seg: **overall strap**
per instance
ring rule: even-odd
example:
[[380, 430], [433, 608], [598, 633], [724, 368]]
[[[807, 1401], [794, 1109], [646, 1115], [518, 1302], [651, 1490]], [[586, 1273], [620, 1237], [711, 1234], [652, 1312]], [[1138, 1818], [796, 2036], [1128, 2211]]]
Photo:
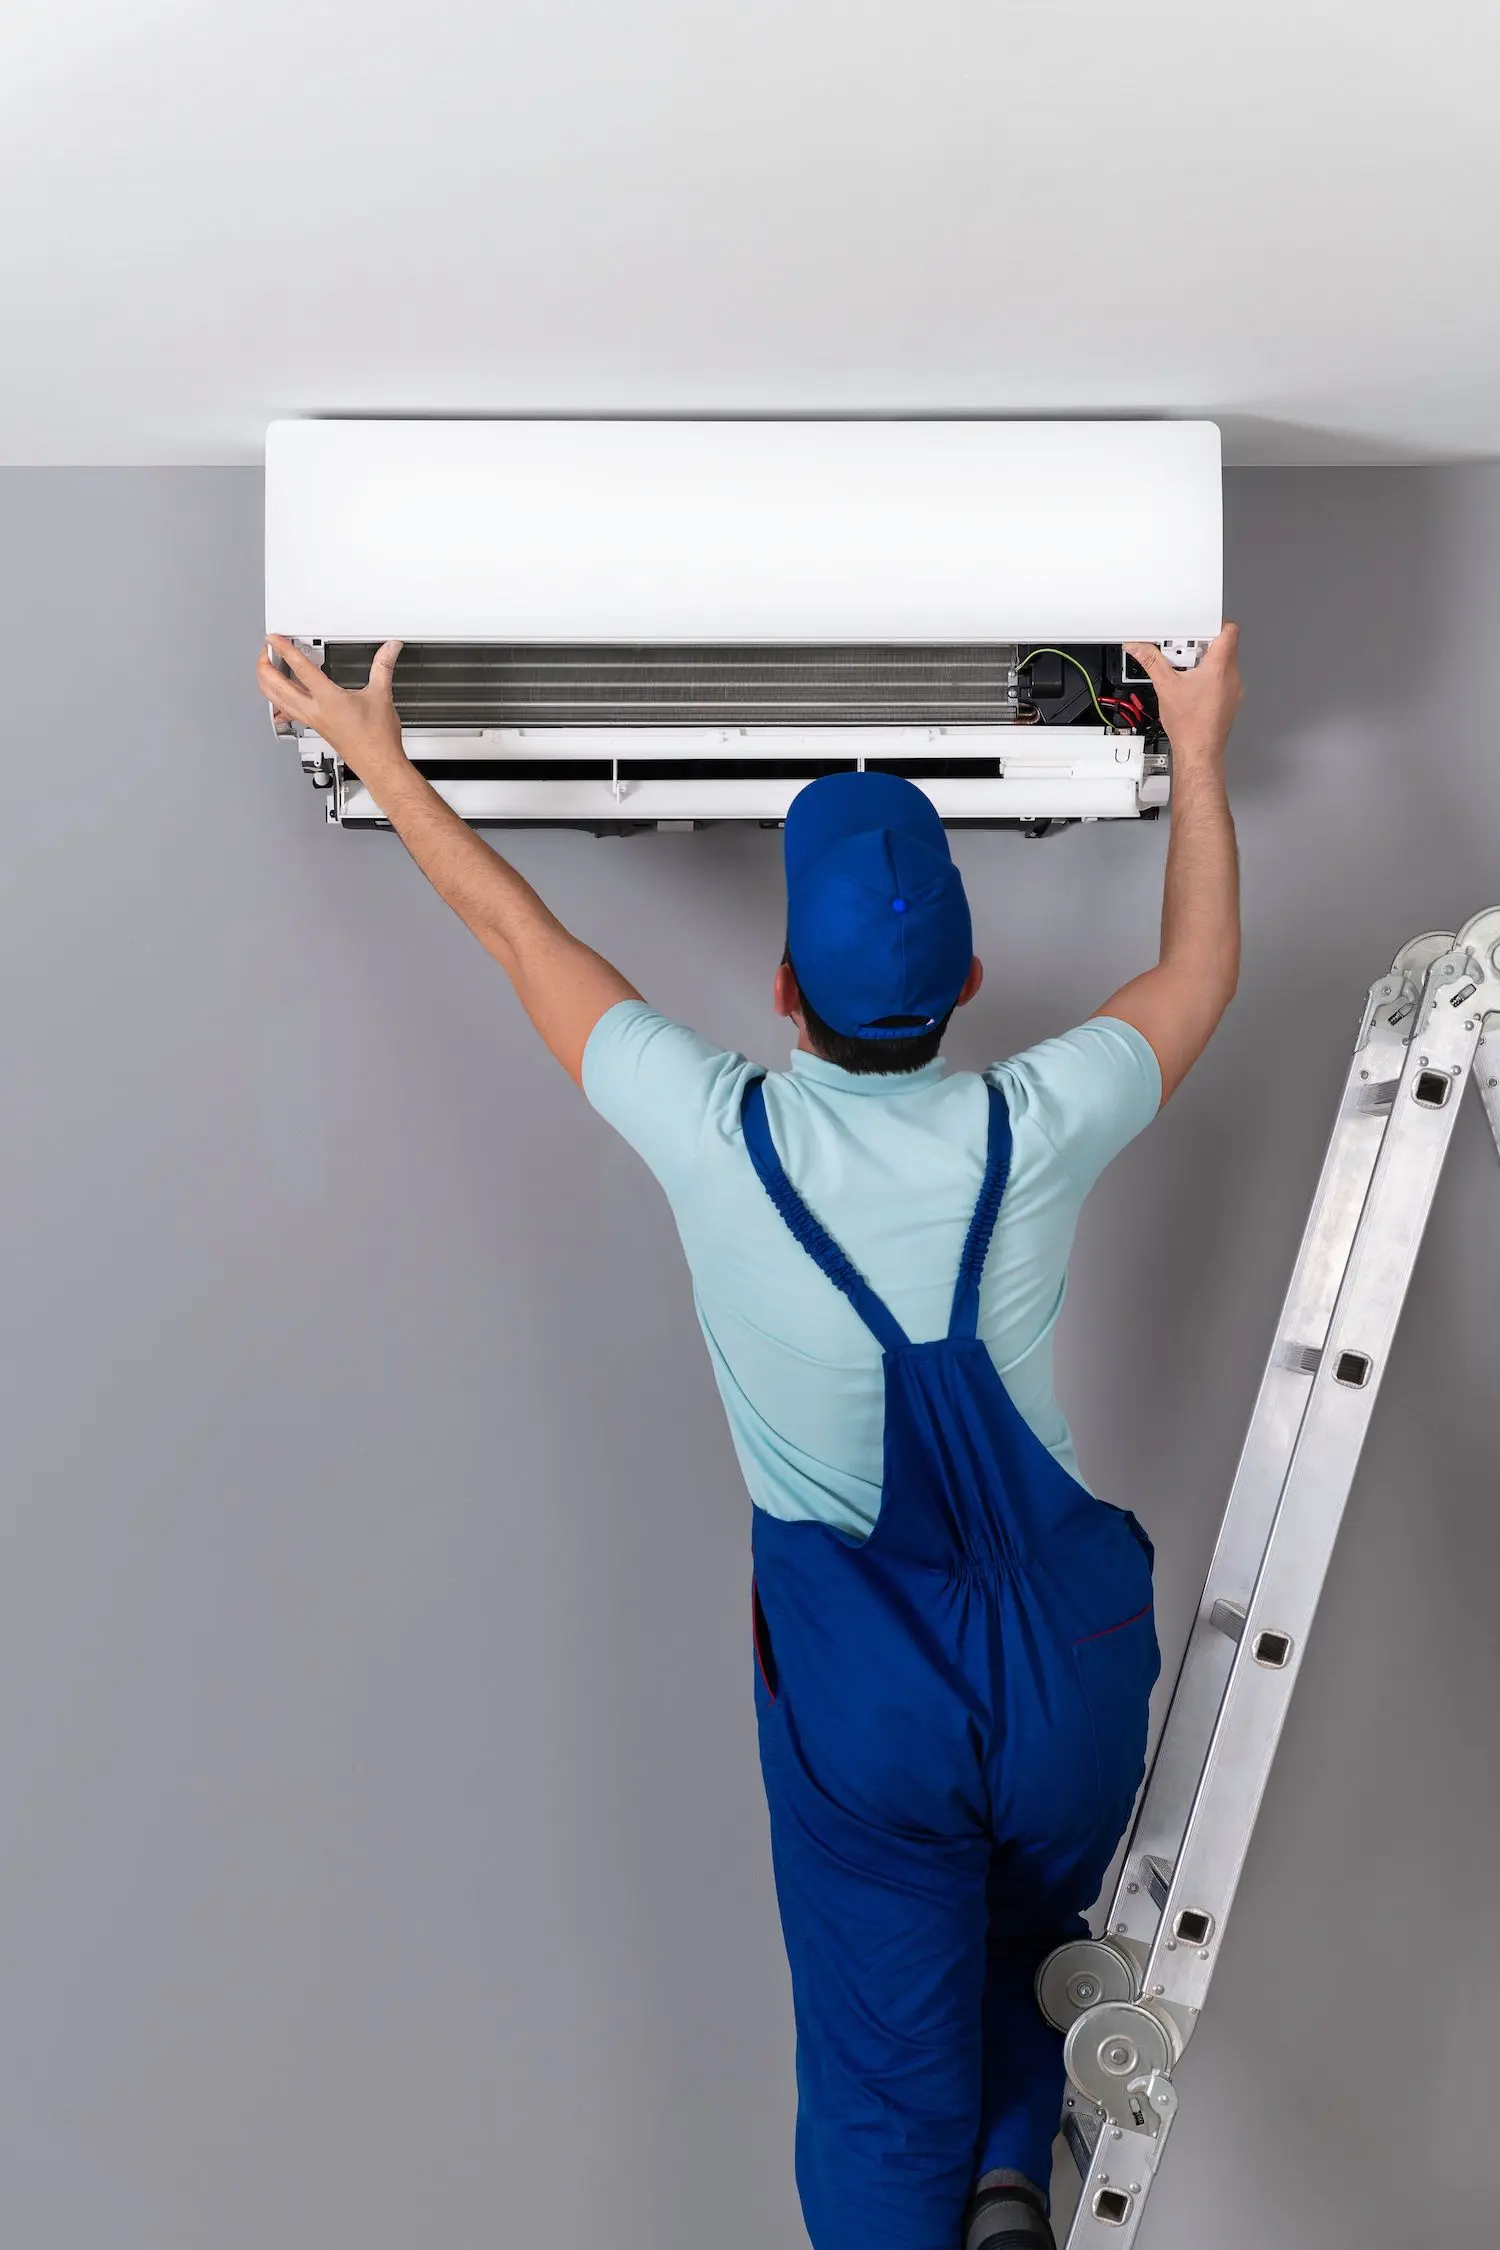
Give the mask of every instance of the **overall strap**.
[[845, 1295], [860, 1318], [886, 1350], [908, 1346], [908, 1337], [848, 1258], [798, 1196], [785, 1173], [774, 1146], [764, 1100], [763, 1075], [749, 1081], [742, 1100], [741, 1122], [747, 1151], [755, 1171], [777, 1211], [793, 1236], [831, 1283]]
[[992, 1085], [987, 1086], [989, 1105], [987, 1157], [983, 1182], [960, 1261], [948, 1333], [950, 1339], [972, 1339], [977, 1335], [981, 1278], [1008, 1178], [1012, 1144], [1007, 1105], [1000, 1089]]

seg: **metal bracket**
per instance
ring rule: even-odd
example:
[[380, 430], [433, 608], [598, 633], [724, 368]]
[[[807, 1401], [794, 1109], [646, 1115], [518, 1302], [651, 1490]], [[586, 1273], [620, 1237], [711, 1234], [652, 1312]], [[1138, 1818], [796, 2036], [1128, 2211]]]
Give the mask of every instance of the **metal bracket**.
[[1139, 2098], [1149, 2118], [1154, 2119], [1154, 2137], [1159, 2138], [1169, 2127], [1178, 2110], [1178, 2097], [1170, 2077], [1162, 2069], [1153, 2069], [1146, 2075], [1130, 2081], [1126, 2091]]

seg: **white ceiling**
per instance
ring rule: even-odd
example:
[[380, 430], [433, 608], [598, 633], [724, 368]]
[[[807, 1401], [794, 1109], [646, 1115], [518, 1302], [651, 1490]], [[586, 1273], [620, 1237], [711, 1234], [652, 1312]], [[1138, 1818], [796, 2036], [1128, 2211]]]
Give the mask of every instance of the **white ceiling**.
[[888, 0], [387, 0], [46, 0], [0, 19], [0, 462], [206, 462], [258, 460], [265, 421], [286, 412], [702, 412], [1205, 413], [1222, 421], [1232, 461], [1414, 460], [1500, 454], [1499, 7], [1487, 0]]

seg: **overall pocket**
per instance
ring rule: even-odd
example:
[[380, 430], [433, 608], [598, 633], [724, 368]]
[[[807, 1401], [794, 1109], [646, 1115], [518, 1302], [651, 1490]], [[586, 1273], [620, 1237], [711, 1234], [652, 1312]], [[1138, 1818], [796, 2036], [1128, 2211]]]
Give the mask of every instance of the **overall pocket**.
[[752, 1575], [751, 1601], [752, 1615], [752, 1637], [757, 1669], [769, 1701], [773, 1704], [777, 1701], [778, 1675], [769, 1632], [756, 1581]]
[[1148, 1734], [1150, 1697], [1161, 1667], [1152, 1600], [1115, 1624], [1075, 1639], [1071, 1648], [1092, 1725], [1101, 1816], [1122, 1833], [1144, 1774]]

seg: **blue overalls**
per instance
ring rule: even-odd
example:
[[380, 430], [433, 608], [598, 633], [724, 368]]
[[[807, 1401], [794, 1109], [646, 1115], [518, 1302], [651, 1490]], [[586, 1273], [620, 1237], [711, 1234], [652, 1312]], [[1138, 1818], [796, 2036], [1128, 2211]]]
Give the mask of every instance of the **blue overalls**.
[[1011, 1135], [1003, 1095], [990, 1087], [987, 1171], [960, 1263], [947, 1337], [914, 1344], [795, 1193], [774, 1150], [759, 1077], [746, 1088], [741, 1117], [749, 1158], [785, 1224], [884, 1347], [884, 1462], [879, 1517], [867, 1538], [754, 1510], [752, 1600], [758, 1737], [797, 2030], [797, 2184], [813, 2250], [957, 2250], [963, 2209], [981, 2172], [1015, 2167], [1046, 2191], [1063, 2098], [1062, 2042], [1034, 2001], [1034, 1974], [1053, 1947], [1082, 1934], [1144, 1772], [1149, 1695], [1160, 1666], [1153, 1616], [1151, 1542], [1132, 1514], [1092, 1497], [1042, 1446], [1013, 1404], [977, 1331], [981, 1274], [1006, 1185]]

